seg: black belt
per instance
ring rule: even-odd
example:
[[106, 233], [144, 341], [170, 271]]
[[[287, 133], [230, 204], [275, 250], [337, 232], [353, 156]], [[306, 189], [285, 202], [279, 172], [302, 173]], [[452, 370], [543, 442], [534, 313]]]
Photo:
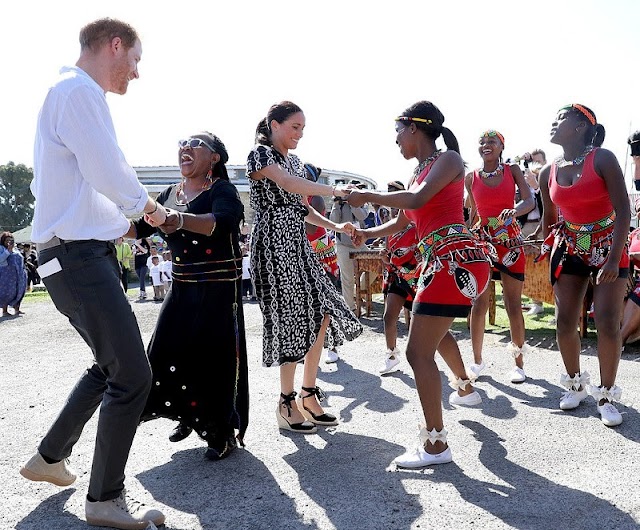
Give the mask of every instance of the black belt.
[[[98, 241], [100, 240], [69, 240], [71, 239], [64, 240], [55, 236], [48, 241], [44, 243], [36, 243], [36, 251], [38, 252], [65, 244], [76, 242]], [[111, 243], [115, 244], [115, 240], [110, 240], [106, 241], [100, 241], [105, 243]]]

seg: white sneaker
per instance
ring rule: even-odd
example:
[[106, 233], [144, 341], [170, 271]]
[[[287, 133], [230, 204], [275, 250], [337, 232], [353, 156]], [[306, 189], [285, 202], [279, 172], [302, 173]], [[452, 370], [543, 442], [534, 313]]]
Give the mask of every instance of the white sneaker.
[[609, 402], [605, 402], [602, 406], [597, 405], [597, 409], [601, 417], [602, 422], [607, 426], [610, 427], [616, 426], [621, 424], [623, 420], [622, 416], [613, 404]]
[[540, 314], [544, 312], [544, 309], [542, 305], [538, 304], [533, 304], [529, 310], [526, 314], [529, 316], [532, 316]]
[[385, 374], [390, 373], [397, 370], [396, 366], [397, 367], [401, 361], [400, 356], [400, 351], [396, 348], [393, 350], [387, 350], [386, 354], [386, 358], [384, 363], [378, 370], [380, 374]]
[[526, 379], [526, 375], [523, 369], [516, 366], [510, 373], [510, 381], [513, 383], [521, 383], [525, 381]]
[[126, 530], [144, 529], [151, 523], [158, 525], [164, 524], [165, 520], [165, 516], [158, 510], [149, 508], [142, 503], [133, 499], [126, 495], [124, 488], [119, 497], [106, 501], [91, 502], [86, 499], [85, 506], [85, 510], [86, 520], [89, 525], [98, 526], [103, 526]]
[[486, 365], [484, 361], [482, 361], [479, 364], [473, 363], [469, 366], [469, 370], [470, 370], [472, 374], [474, 374], [476, 378], [479, 377], [480, 373], [486, 368]]
[[339, 355], [335, 349], [333, 350], [327, 350], [326, 358], [325, 359], [325, 363], [330, 364], [332, 363], [336, 363], [339, 359]]
[[449, 402], [451, 405], [472, 406], [478, 405], [483, 401], [479, 393], [475, 391], [465, 396], [460, 396], [456, 390], [449, 395]]
[[76, 475], [74, 471], [67, 467], [68, 460], [63, 460], [56, 463], [48, 464], [38, 451], [20, 470], [20, 474], [25, 478], [34, 481], [45, 481], [63, 487], [71, 485], [76, 479]]
[[410, 449], [403, 454], [393, 460], [393, 462], [399, 467], [411, 469], [415, 469], [425, 467], [430, 465], [443, 464], [452, 462], [452, 454], [449, 447], [439, 454], [431, 454], [426, 452], [423, 447], [417, 446], [416, 448]]
[[579, 406], [582, 401], [587, 398], [587, 392], [585, 388], [581, 390], [569, 390], [564, 393], [560, 401], [559, 405], [560, 409], [565, 410], [570, 410], [574, 409]]

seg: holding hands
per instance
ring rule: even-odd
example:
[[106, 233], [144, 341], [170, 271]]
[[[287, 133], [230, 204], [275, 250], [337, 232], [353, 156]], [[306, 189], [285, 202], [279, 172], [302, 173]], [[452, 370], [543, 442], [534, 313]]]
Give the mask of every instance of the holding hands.
[[155, 205], [155, 209], [150, 212], [144, 214], [144, 220], [152, 226], [157, 227], [164, 223], [168, 215], [167, 211], [164, 206], [156, 202]]
[[334, 197], [347, 198], [355, 187], [352, 184], [346, 185], [343, 184], [338, 186], [338, 185], [333, 188], [332, 193]]
[[351, 235], [351, 239], [354, 246], [358, 247], [362, 246], [362, 245], [367, 238], [365, 234], [363, 229], [355, 228], [352, 234]]
[[166, 234], [171, 234], [182, 228], [182, 215], [174, 209], [167, 208], [167, 216], [165, 222], [158, 227]]
[[335, 232], [346, 233], [349, 237], [353, 239], [353, 235], [357, 230], [356, 226], [349, 222], [344, 222], [346, 223], [342, 223], [336, 224]]
[[354, 207], [360, 207], [364, 206], [364, 204], [368, 202], [367, 197], [367, 193], [365, 190], [361, 190], [356, 188], [357, 189], [352, 189], [350, 194], [348, 195], [347, 200], [349, 204]]

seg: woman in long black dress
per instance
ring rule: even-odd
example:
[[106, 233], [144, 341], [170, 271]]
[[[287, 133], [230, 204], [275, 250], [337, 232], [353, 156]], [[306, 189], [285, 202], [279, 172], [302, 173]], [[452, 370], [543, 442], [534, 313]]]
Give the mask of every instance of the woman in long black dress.
[[[320, 404], [324, 395], [315, 383], [323, 344], [330, 349], [356, 337], [362, 332], [362, 326], [324, 272], [320, 262], [306, 237], [305, 222], [340, 232], [351, 233], [354, 227], [348, 223], [336, 224], [309, 207], [305, 197], [315, 195], [347, 196], [349, 189], [313, 182], [304, 178], [304, 167], [300, 159], [291, 152], [302, 137], [306, 119], [299, 106], [287, 101], [272, 106], [256, 129], [256, 145], [248, 156], [247, 172], [250, 182], [250, 201], [256, 213], [251, 240], [251, 269], [257, 297], [263, 314], [263, 366], [279, 366], [281, 392], [276, 414], [280, 429], [303, 433], [316, 433], [316, 425], [336, 425], [336, 416], [325, 413]], [[300, 401], [295, 402], [294, 380], [297, 362], [305, 359]]]
[[[180, 142], [179, 159], [182, 176], [181, 182], [170, 186], [158, 196], [157, 201], [170, 209], [168, 219], [160, 229], [172, 253], [173, 284], [164, 301], [148, 350], [153, 373], [153, 386], [142, 418], [143, 422], [160, 416], [180, 421], [170, 440], [182, 440], [194, 430], [208, 445], [206, 457], [213, 460], [224, 458], [236, 447], [236, 437], [241, 444], [248, 422], [249, 403], [246, 346], [242, 300], [241, 296], [242, 256], [239, 245], [239, 227], [243, 214], [243, 207], [236, 189], [229, 181], [225, 165], [228, 157], [224, 144], [213, 134], [204, 131]], [[143, 220], [134, 222], [137, 237], [147, 237], [157, 230]]]

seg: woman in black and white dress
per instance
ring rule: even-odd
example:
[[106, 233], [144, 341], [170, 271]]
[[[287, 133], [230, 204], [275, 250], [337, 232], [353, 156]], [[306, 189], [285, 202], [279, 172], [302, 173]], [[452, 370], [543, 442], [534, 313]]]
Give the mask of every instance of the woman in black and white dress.
[[[304, 433], [316, 433], [316, 425], [337, 425], [336, 417], [324, 412], [320, 404], [324, 395], [315, 383], [322, 346], [330, 348], [357, 337], [363, 328], [322, 269], [321, 265], [306, 236], [305, 222], [350, 235], [355, 227], [347, 223], [337, 225], [307, 206], [306, 196], [315, 195], [348, 196], [349, 189], [309, 181], [304, 178], [304, 167], [300, 159], [289, 151], [295, 149], [303, 134], [305, 115], [295, 103], [284, 101], [272, 106], [256, 129], [256, 145], [247, 158], [247, 173], [250, 183], [250, 202], [256, 213], [251, 240], [251, 266], [256, 295], [260, 303], [264, 322], [263, 345], [263, 365], [280, 367], [281, 393], [276, 415], [280, 429]], [[301, 397], [295, 402], [294, 380], [297, 362], [305, 359]]]

